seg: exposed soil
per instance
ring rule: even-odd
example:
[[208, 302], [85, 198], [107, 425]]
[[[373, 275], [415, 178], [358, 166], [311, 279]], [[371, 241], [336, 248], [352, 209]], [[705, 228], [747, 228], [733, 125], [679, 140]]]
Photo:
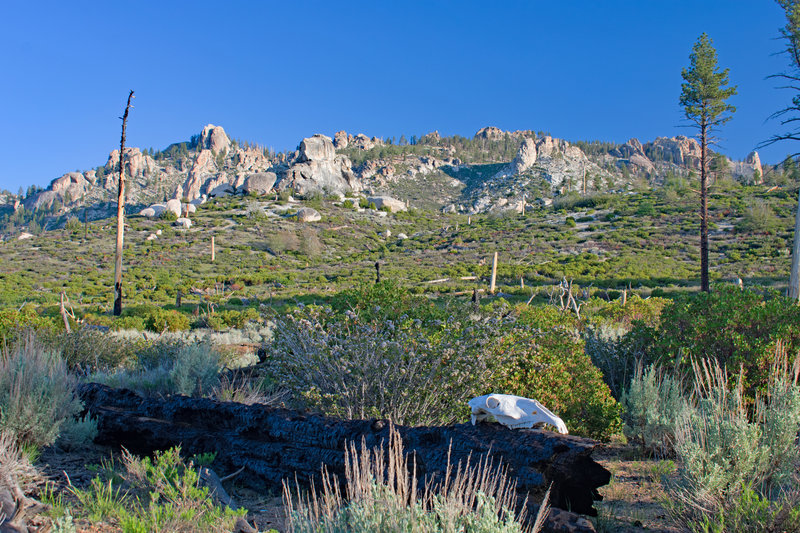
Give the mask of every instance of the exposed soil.
[[675, 525], [664, 505], [666, 496], [661, 484], [661, 477], [674, 475], [674, 462], [639, 458], [636, 449], [626, 446], [610, 445], [597, 450], [592, 456], [613, 474], [609, 484], [599, 489], [604, 500], [595, 504], [599, 515], [594, 521], [598, 533], [612, 532], [627, 533], [653, 532], [676, 533], [684, 530]]

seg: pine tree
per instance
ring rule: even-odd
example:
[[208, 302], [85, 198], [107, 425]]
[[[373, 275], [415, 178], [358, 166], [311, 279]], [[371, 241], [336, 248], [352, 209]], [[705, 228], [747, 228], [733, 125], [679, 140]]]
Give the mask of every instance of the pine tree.
[[703, 32], [693, 47], [690, 57], [690, 67], [683, 69], [681, 74], [684, 81], [679, 102], [684, 109], [686, 119], [694, 123], [692, 127], [698, 129], [698, 137], [701, 147], [700, 190], [700, 221], [701, 291], [709, 292], [708, 221], [708, 195], [707, 184], [709, 161], [708, 146], [714, 142], [713, 132], [730, 119], [730, 113], [735, 112], [735, 107], [726, 103], [727, 99], [736, 94], [736, 86], [728, 86], [728, 69], [720, 71], [717, 64], [717, 54], [709, 37]]

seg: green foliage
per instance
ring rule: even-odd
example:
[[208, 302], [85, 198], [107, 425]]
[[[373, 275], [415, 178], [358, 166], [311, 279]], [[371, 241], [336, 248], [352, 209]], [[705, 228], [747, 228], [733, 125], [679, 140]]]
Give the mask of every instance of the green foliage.
[[18, 337], [19, 332], [26, 330], [51, 330], [56, 328], [57, 323], [53, 318], [40, 315], [33, 305], [24, 305], [20, 309], [8, 308], [0, 309], [0, 341], [7, 342], [12, 341]]
[[[188, 316], [174, 309], [167, 310], [160, 307], [150, 306], [140, 306], [126, 309], [122, 312], [124, 317], [132, 317], [141, 319], [145, 329], [155, 332], [161, 333], [165, 331], [179, 331], [188, 330], [190, 326], [190, 320]], [[139, 321], [135, 320], [133, 325], [138, 325]]]
[[346, 209], [353, 209], [355, 208], [355, 204], [352, 199], [347, 199], [342, 203], [342, 207]]
[[577, 226], [576, 220], [572, 216], [568, 216], [565, 220], [565, 225], [570, 228], [573, 228]]
[[677, 365], [685, 371], [689, 371], [691, 358], [714, 358], [735, 376], [741, 375], [747, 396], [752, 399], [757, 391], [765, 391], [771, 361], [778, 341], [782, 341], [790, 352], [800, 350], [800, 308], [787, 298], [774, 292], [746, 288], [742, 290], [730, 285], [716, 287], [712, 293], [703, 293], [679, 296], [662, 311], [660, 324], [656, 327], [638, 325], [629, 335], [637, 338], [645, 347], [646, 363], [657, 361], [668, 367]]
[[492, 322], [481, 326], [456, 320], [436, 321], [425, 327], [420, 319], [395, 319], [369, 318], [350, 311], [339, 316], [330, 308], [319, 309], [308, 307], [275, 319], [273, 339], [268, 348], [270, 368], [274, 378], [292, 392], [296, 401], [327, 414], [349, 418], [388, 418], [400, 424], [413, 425], [445, 424], [465, 419], [468, 413], [466, 402], [481, 393], [493, 374], [496, 360], [485, 348], [496, 330]]
[[573, 315], [562, 313], [552, 306], [522, 310], [521, 315], [514, 327], [507, 328], [502, 337], [492, 348], [495, 357], [502, 361], [495, 389], [511, 394], [537, 399], [564, 420], [571, 433], [602, 439], [608, 439], [621, 430], [621, 407], [613, 397], [600, 372], [592, 363], [585, 351], [583, 342], [569, 323], [574, 321]]
[[177, 220], [178, 216], [172, 211], [168, 209], [166, 209], [161, 213], [160, 218], [162, 220], [169, 222], [173, 222]]
[[666, 487], [672, 499], [672, 511], [688, 528], [698, 531], [777, 531], [796, 530], [800, 506], [800, 480], [795, 472], [800, 460], [800, 448], [796, 445], [797, 432], [800, 425], [800, 393], [793, 370], [784, 352], [779, 352], [772, 367], [767, 393], [758, 399], [754, 411], [747, 410], [741, 379], [731, 384], [728, 374], [715, 362], [694, 362], [694, 388], [689, 410], [679, 419], [674, 436], [674, 446], [680, 465], [676, 480], [667, 482]]
[[686, 118], [700, 125], [701, 123], [712, 127], [720, 125], [730, 120], [730, 115], [724, 115], [735, 111], [735, 107], [725, 102], [729, 97], [737, 94], [735, 86], [727, 87], [729, 69], [718, 71], [717, 60], [717, 55], [710, 38], [703, 32], [693, 47], [690, 57], [690, 67], [682, 70], [681, 74], [685, 82], [681, 87], [680, 105], [684, 108]]
[[655, 366], [651, 366], [644, 370], [642, 364], [638, 365], [628, 388], [623, 395], [621, 402], [624, 408], [623, 414], [625, 436], [631, 441], [639, 443], [643, 451], [661, 456], [671, 455], [673, 448], [672, 443], [678, 420], [684, 416], [688, 405], [684, 398], [680, 382]]
[[5, 350], [0, 356], [0, 431], [9, 431], [20, 443], [38, 447], [50, 445], [56, 440], [63, 425], [72, 423], [76, 415], [81, 411], [82, 407], [75, 394], [76, 381], [68, 372], [66, 364], [57, 353], [45, 350], [32, 334], [19, 342], [10, 350]]
[[756, 199], [747, 209], [742, 219], [736, 225], [737, 232], [762, 233], [770, 232], [775, 228], [777, 221], [771, 206], [762, 199]]
[[72, 489], [89, 519], [97, 522], [112, 519], [118, 522], [123, 533], [145, 533], [157, 531], [180, 531], [190, 533], [219, 532], [232, 531], [237, 517], [246, 515], [246, 509], [233, 510], [215, 505], [207, 487], [200, 486], [200, 476], [192, 463], [186, 463], [180, 456], [180, 448], [174, 448], [161, 452], [156, 452], [154, 458], [135, 458], [123, 450], [123, 469], [116, 470], [106, 466], [104, 474], [107, 480], [96, 477], [88, 489]]
[[248, 322], [260, 319], [260, 315], [256, 309], [252, 308], [248, 308], [241, 311], [233, 310], [223, 310], [212, 313], [204, 319], [208, 327], [216, 331], [219, 331], [232, 328], [242, 329]]
[[219, 384], [219, 372], [222, 365], [219, 352], [207, 343], [169, 346], [160, 343], [153, 345], [153, 354], [139, 353], [139, 367], [132, 369], [117, 369], [111, 372], [99, 372], [92, 375], [91, 380], [119, 388], [128, 388], [145, 395], [167, 395], [171, 394], [204, 395], [210, 394], [213, 388]]

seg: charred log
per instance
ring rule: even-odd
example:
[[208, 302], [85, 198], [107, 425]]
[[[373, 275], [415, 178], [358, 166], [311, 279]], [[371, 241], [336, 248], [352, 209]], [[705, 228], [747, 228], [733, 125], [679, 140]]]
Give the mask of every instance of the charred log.
[[[345, 443], [364, 439], [369, 447], [388, 441], [389, 423], [381, 420], [345, 420], [288, 410], [181, 396], [164, 399], [144, 398], [129, 390], [113, 389], [103, 385], [90, 383], [80, 386], [80, 394], [88, 411], [98, 419], [98, 443], [124, 446], [133, 453], [144, 454], [178, 445], [188, 454], [217, 452], [215, 467], [230, 472], [243, 469], [237, 480], [253, 487], [271, 486], [279, 489], [282, 479], [295, 477], [306, 483], [319, 474], [324, 463], [331, 472], [343, 476]], [[453, 464], [487, 453], [507, 466], [519, 492], [541, 495], [552, 482], [551, 501], [552, 506], [594, 516], [593, 501], [599, 498], [597, 488], [609, 482], [610, 473], [591, 458], [591, 454], [597, 443], [593, 440], [540, 430], [511, 430], [495, 424], [459, 424], [445, 427], [397, 427], [407, 452], [416, 454], [417, 475], [425, 478], [442, 474], [446, 468], [449, 456]]]

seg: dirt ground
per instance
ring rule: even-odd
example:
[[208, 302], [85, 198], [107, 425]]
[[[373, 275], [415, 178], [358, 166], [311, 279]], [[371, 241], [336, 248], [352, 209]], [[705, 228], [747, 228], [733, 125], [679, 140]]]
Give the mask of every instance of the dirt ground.
[[599, 489], [604, 500], [595, 504], [599, 514], [594, 523], [598, 533], [628, 533], [651, 532], [675, 533], [683, 530], [675, 525], [664, 505], [666, 497], [661, 484], [662, 476], [669, 476], [674, 474], [675, 467], [673, 462], [638, 458], [636, 450], [626, 446], [604, 446], [593, 454], [594, 458], [612, 473], [611, 483]]

